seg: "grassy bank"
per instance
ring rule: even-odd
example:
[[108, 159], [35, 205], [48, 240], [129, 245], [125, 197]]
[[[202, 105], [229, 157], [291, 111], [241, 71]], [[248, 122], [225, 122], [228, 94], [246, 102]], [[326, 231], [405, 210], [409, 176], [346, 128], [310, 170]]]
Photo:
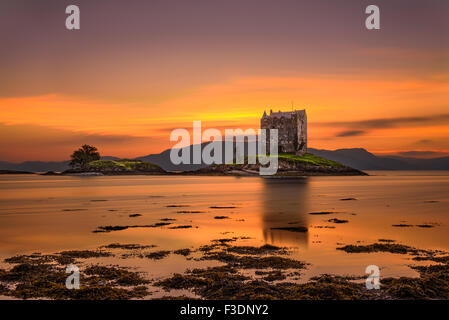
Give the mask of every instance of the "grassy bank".
[[289, 161], [303, 163], [301, 164], [312, 166], [317, 166], [333, 168], [342, 168], [345, 166], [338, 162], [326, 159], [309, 153], [304, 154], [306, 155], [299, 156], [294, 154], [286, 153], [282, 153], [278, 155], [279, 159], [284, 159]]
[[147, 162], [136, 160], [123, 159], [121, 160], [99, 160], [93, 161], [88, 164], [88, 169], [108, 170], [115, 169], [127, 171], [142, 171], [160, 169], [160, 167], [154, 164]]

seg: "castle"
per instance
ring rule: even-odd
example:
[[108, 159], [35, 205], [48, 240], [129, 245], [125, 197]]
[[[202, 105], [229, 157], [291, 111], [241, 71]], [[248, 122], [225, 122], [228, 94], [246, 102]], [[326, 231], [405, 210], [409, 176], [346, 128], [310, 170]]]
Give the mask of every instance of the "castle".
[[[307, 116], [305, 110], [297, 110], [289, 112], [274, 112], [271, 110], [268, 116], [265, 111], [261, 119], [261, 129], [278, 129], [278, 139], [279, 153], [294, 153], [297, 155], [304, 155], [307, 151]], [[269, 150], [268, 142], [267, 143], [267, 150]], [[268, 131], [266, 136], [268, 137]]]

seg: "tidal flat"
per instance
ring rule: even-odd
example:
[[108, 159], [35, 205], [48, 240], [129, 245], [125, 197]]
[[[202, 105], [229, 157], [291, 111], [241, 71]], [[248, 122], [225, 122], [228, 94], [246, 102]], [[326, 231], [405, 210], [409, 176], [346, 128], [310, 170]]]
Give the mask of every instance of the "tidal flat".
[[[370, 176], [350, 177], [312, 177], [289, 180], [236, 177], [111, 176], [95, 177], [41, 176], [24, 175], [0, 177], [0, 298], [5, 299], [449, 299], [449, 198], [449, 174], [445, 172], [427, 174], [370, 172]], [[367, 290], [365, 268], [374, 264], [380, 268], [380, 290]], [[69, 290], [65, 287], [68, 264], [80, 269], [80, 289]]]

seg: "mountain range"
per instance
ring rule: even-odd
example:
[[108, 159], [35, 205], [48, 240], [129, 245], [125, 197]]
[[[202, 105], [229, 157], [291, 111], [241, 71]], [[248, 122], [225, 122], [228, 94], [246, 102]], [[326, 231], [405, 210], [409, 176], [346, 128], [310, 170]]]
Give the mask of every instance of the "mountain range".
[[[449, 157], [442, 157], [426, 159], [396, 156], [377, 156], [362, 148], [341, 149], [333, 150], [325, 150], [309, 148], [308, 152], [327, 159], [337, 161], [343, 164], [359, 170], [449, 170]], [[28, 161], [20, 163], [15, 163], [0, 161], [0, 170], [12, 170], [37, 172], [54, 171], [60, 172], [68, 169], [69, 160], [65, 161], [57, 162]], [[147, 161], [158, 165], [168, 171], [180, 171], [195, 170], [209, 166], [203, 163], [199, 164], [186, 164], [174, 165], [170, 159], [170, 148], [158, 154], [152, 154], [136, 158], [136, 160]], [[118, 160], [119, 158], [111, 156], [104, 156], [102, 160]], [[190, 158], [193, 159], [193, 146], [189, 146], [190, 150]], [[210, 143], [203, 143], [201, 146], [202, 149]], [[245, 155], [247, 152], [247, 145], [245, 145]]]
[[395, 156], [377, 156], [362, 148], [340, 149], [332, 151], [326, 150], [314, 149], [310, 148], [309, 152], [318, 156], [339, 162], [345, 165], [361, 170], [449, 170], [449, 157], [442, 157], [426, 159], [418, 158]]

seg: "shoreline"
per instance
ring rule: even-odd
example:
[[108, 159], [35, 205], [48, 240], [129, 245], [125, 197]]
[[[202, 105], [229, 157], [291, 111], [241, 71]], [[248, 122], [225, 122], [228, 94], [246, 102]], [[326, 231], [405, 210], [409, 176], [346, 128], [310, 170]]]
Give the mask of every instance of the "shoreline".
[[19, 175], [23, 174], [45, 176], [83, 176], [87, 177], [98, 176], [208, 176], [215, 177], [219, 176], [240, 177], [255, 177], [284, 179], [295, 178], [303, 178], [311, 176], [369, 176], [369, 174], [365, 172], [357, 170], [351, 171], [334, 172], [330, 171], [329, 172], [321, 171], [300, 172], [290, 171], [279, 173], [272, 175], [261, 175], [257, 172], [250, 172], [243, 170], [231, 170], [224, 172], [205, 171], [201, 170], [194, 171], [172, 172], [168, 171], [164, 173], [160, 172], [118, 171], [113, 172], [109, 171], [90, 171], [68, 172], [16, 172], [0, 173], [0, 175]]

